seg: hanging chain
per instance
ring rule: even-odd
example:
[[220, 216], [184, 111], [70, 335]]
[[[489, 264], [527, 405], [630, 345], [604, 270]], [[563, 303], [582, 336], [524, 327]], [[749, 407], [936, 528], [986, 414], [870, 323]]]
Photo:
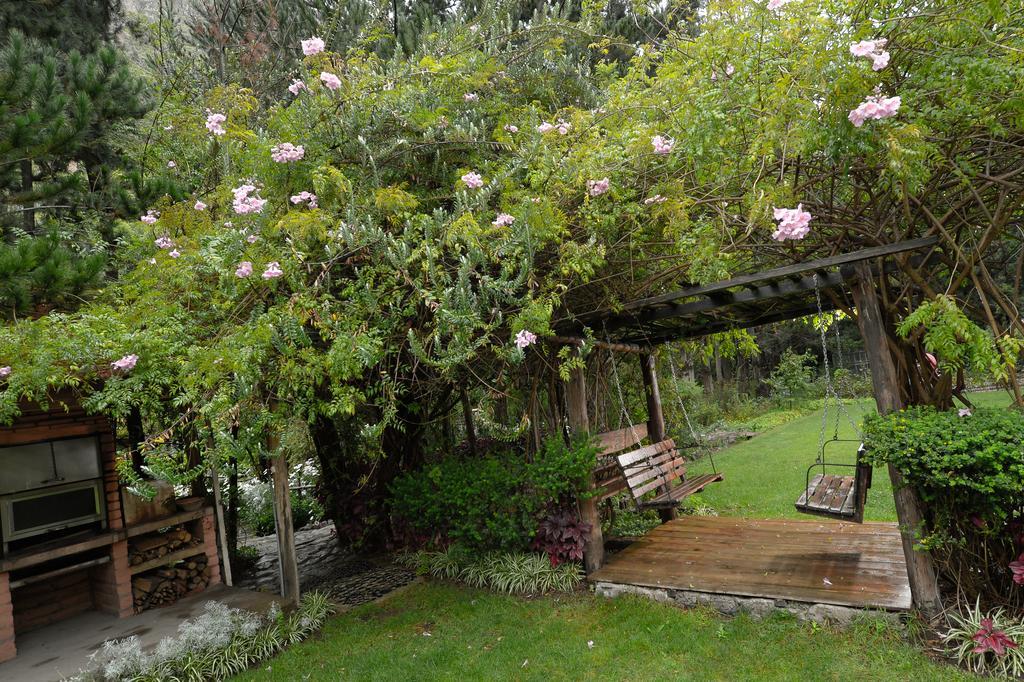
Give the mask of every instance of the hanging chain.
[[826, 336], [823, 317], [823, 309], [818, 282], [818, 276], [816, 271], [812, 277], [816, 300], [823, 362], [826, 386], [822, 414], [822, 419], [820, 428], [816, 463], [822, 463], [828, 424], [828, 412], [829, 400], [834, 392], [831, 375]]
[[693, 426], [687, 411], [685, 407], [685, 403], [682, 399], [679, 389], [679, 384], [674, 363], [670, 353], [669, 358], [670, 370], [673, 381], [673, 389], [677, 400], [691, 436], [696, 444], [700, 447], [702, 443], [702, 439], [697, 433]]
[[[826, 384], [826, 391], [823, 408], [821, 429], [819, 435], [819, 443], [818, 462], [822, 462], [826, 434], [828, 426], [828, 410], [830, 397], [835, 404], [836, 416], [833, 434], [833, 439], [838, 441], [841, 419], [844, 415], [859, 439], [863, 437], [858, 425], [848, 411], [834, 384], [830, 365], [823, 307], [817, 273], [813, 273], [813, 279], [816, 301], [823, 362]], [[841, 345], [837, 319], [831, 322], [835, 327], [835, 331], [837, 350], [837, 358], [841, 358]]]
[[[613, 377], [617, 390], [621, 412], [618, 425], [621, 429], [622, 417], [624, 415], [629, 426], [632, 436], [638, 442], [642, 439], [637, 438], [636, 430], [628, 411], [624, 398], [615, 360], [614, 351], [609, 350], [609, 357], [611, 362]], [[611, 344], [610, 338], [606, 332], [606, 341]]]
[[712, 453], [713, 448], [696, 431], [692, 423], [679, 390], [679, 383], [674, 362], [670, 352], [669, 357], [670, 370], [673, 381], [673, 390], [696, 448], [707, 456], [711, 465], [713, 473], [717, 474], [717, 468], [714, 461]]

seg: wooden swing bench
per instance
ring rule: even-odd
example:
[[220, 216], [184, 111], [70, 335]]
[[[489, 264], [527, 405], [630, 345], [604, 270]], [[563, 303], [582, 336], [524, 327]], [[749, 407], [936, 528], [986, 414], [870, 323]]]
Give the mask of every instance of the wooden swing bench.
[[[871, 485], [872, 466], [864, 462], [864, 445], [859, 447], [855, 464], [843, 464], [824, 461], [825, 443], [822, 447], [822, 457], [807, 470], [806, 488], [795, 504], [796, 510], [803, 513], [862, 523], [867, 492]], [[839, 475], [826, 473], [826, 467], [848, 467], [854, 470], [853, 475]], [[812, 473], [816, 468], [821, 468], [821, 473]]]
[[[709, 484], [723, 480], [722, 474], [716, 473], [687, 477], [685, 463], [672, 438], [621, 454], [616, 457], [625, 485], [639, 510], [654, 509], [668, 509], [676, 507], [686, 498], [701, 491]], [[652, 498], [644, 500], [644, 496], [657, 489], [661, 490]]]

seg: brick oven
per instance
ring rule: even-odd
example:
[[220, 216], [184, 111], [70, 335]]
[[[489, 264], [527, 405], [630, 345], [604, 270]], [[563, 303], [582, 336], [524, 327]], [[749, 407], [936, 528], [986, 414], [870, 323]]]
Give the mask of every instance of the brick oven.
[[[136, 512], [143, 504], [121, 488], [117, 474], [115, 433], [109, 420], [102, 416], [86, 414], [72, 395], [56, 395], [47, 409], [35, 404], [23, 404], [21, 416], [11, 426], [0, 428], [0, 640], [0, 662], [17, 656], [17, 636], [92, 609], [123, 618], [147, 608], [165, 605], [184, 595], [220, 581], [213, 509], [203, 506], [181, 511], [171, 505], [147, 516]], [[126, 520], [126, 497], [130, 514]]]

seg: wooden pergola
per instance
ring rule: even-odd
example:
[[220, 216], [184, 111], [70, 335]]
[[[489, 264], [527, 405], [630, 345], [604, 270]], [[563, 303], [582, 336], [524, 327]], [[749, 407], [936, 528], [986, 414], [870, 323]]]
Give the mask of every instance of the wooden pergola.
[[[644, 433], [654, 444], [666, 438], [653, 354], [656, 346], [672, 341], [697, 338], [733, 329], [745, 329], [841, 308], [855, 310], [870, 364], [874, 393], [879, 412], [883, 414], [902, 408], [895, 365], [887, 349], [886, 335], [875, 281], [894, 266], [890, 259], [912, 257], [924, 262], [939, 239], [931, 237], [878, 246], [740, 276], [710, 284], [686, 287], [624, 304], [620, 308], [577, 316], [557, 327], [551, 342], [579, 346], [587, 343], [616, 352], [638, 353], [647, 397], [648, 419]], [[929, 554], [914, 550], [914, 533], [923, 520], [916, 494], [904, 484], [900, 473], [890, 466], [889, 473], [892, 481], [903, 549], [914, 605], [929, 616], [941, 609], [935, 572]], [[600, 496], [581, 501], [581, 518], [592, 527], [585, 547], [585, 566], [588, 576], [600, 568], [605, 559], [598, 504]], [[566, 391], [569, 426], [574, 432], [589, 433], [590, 429], [584, 369], [573, 369]], [[621, 433], [603, 434], [603, 440], [628, 441]], [[588, 329], [601, 337], [601, 341], [583, 340]], [[595, 475], [590, 482], [596, 489], [601, 483]]]

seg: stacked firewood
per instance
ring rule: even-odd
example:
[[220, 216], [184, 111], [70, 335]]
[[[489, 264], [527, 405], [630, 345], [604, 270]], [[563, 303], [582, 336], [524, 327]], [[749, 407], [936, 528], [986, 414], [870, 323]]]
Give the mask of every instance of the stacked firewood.
[[149, 608], [168, 605], [192, 591], [204, 588], [208, 585], [211, 573], [206, 554], [199, 554], [171, 566], [146, 572], [132, 578], [132, 583], [135, 611], [140, 612]]
[[166, 555], [186, 547], [201, 545], [201, 540], [195, 537], [181, 525], [168, 531], [157, 534], [147, 535], [130, 541], [129, 550], [129, 563], [134, 566]]

